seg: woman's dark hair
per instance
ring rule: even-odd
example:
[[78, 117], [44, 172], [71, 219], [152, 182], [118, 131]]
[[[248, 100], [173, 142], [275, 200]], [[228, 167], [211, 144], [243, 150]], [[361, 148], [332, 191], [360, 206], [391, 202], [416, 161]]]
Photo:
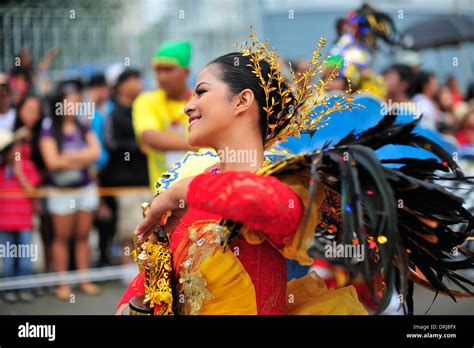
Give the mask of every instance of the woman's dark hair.
[[17, 105], [16, 108], [16, 117], [14, 126], [14, 130], [16, 130], [24, 126], [23, 122], [21, 119], [20, 114], [21, 110], [28, 99], [37, 99], [40, 105], [40, 115], [39, 119], [33, 128], [33, 131], [40, 130], [41, 128], [41, 122], [44, 117], [44, 111], [42, 101], [40, 97], [34, 94], [26, 94], [22, 99]]
[[141, 76], [141, 74], [139, 70], [130, 68], [125, 70], [118, 76], [117, 80], [116, 85], [117, 86], [125, 82], [131, 78], [140, 78]]
[[118, 76], [118, 77], [116, 82], [112, 89], [112, 93], [114, 97], [117, 97], [119, 87], [128, 80], [132, 78], [141, 78], [141, 74], [139, 70], [130, 68], [129, 68], [125, 70]]
[[106, 79], [104, 75], [105, 74], [99, 73], [94, 75], [90, 78], [90, 79], [87, 85], [88, 88], [100, 87], [107, 86]]
[[419, 73], [415, 76], [414, 91], [417, 95], [423, 93], [425, 86], [429, 83], [432, 78], [436, 77], [435, 73], [423, 71]]
[[397, 73], [399, 77], [400, 81], [403, 81], [407, 83], [407, 90], [405, 91], [408, 96], [411, 97], [414, 95], [414, 88], [413, 71], [408, 65], [400, 64], [395, 64], [390, 66], [384, 71], [384, 75], [392, 71]]
[[39, 96], [32, 94], [27, 94], [18, 104], [16, 107], [16, 117], [14, 127], [15, 131], [24, 126], [23, 122], [20, 115], [22, 109], [27, 100], [32, 98], [37, 99], [40, 105], [40, 115], [38, 120], [31, 130], [32, 134], [31, 144], [32, 150], [31, 158], [35, 164], [39, 169], [45, 168], [39, 148], [39, 142], [41, 130], [41, 125], [43, 120], [45, 116], [43, 102]]
[[[253, 92], [259, 108], [259, 127], [264, 143], [266, 142], [267, 130], [267, 113], [263, 109], [266, 105], [266, 99], [264, 90], [261, 86], [258, 77], [252, 71], [250, 65], [251, 61], [249, 56], [245, 56], [239, 52], [233, 52], [219, 57], [210, 62], [208, 65], [217, 65], [219, 69], [219, 78], [228, 85], [230, 90], [233, 95], [240, 93], [243, 89], [249, 89]], [[277, 81], [274, 79], [269, 87], [275, 87], [276, 89], [270, 93], [270, 100], [273, 96], [275, 102], [279, 102], [274, 109], [274, 115], [278, 115], [281, 110], [285, 116], [291, 112], [288, 106], [284, 111], [281, 107], [281, 97], [278, 91]], [[268, 76], [271, 72], [269, 63], [261, 59], [260, 64], [262, 76], [268, 81]], [[274, 130], [276, 135], [279, 129], [285, 126], [281, 125]], [[294, 101], [290, 101], [287, 106], [292, 105]], [[295, 97], [290, 92], [290, 99]], [[285, 83], [283, 88], [289, 88]]]
[[[61, 152], [64, 138], [62, 127], [63, 123], [64, 114], [57, 114], [57, 107], [58, 103], [62, 103], [66, 99], [69, 94], [74, 93], [81, 93], [83, 88], [83, 83], [79, 80], [67, 80], [59, 83], [54, 94], [49, 98], [49, 112], [51, 116], [53, 137], [55, 138], [58, 147], [58, 151]], [[80, 132], [82, 137], [85, 138], [86, 128], [81, 124], [77, 114], [74, 118], [75, 123]]]

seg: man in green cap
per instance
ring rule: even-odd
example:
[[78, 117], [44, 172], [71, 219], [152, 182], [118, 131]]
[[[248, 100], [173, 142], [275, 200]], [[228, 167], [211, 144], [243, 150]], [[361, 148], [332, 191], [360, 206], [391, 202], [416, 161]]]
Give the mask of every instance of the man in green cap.
[[152, 188], [162, 172], [169, 168], [184, 155], [185, 151], [194, 149], [188, 145], [187, 136], [188, 119], [183, 110], [185, 104], [192, 98], [192, 92], [187, 85], [187, 79], [190, 73], [189, 68], [191, 57], [191, 45], [189, 41], [166, 41], [161, 44], [152, 61], [152, 66], [155, 72], [159, 88], [142, 94], [133, 102], [132, 116], [135, 133], [139, 143], [147, 155], [150, 184]]

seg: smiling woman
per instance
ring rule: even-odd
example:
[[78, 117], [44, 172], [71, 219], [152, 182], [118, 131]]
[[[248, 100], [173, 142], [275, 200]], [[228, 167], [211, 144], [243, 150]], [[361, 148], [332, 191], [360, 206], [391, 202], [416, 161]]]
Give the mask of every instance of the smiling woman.
[[[259, 108], [262, 101], [257, 99], [253, 90], [232, 75], [240, 75], [242, 79], [245, 79], [244, 71], [249, 70], [244, 66], [240, 68], [241, 74], [237, 66], [233, 71], [229, 71], [230, 64], [239, 54], [230, 54], [212, 62], [199, 74], [193, 98], [185, 107], [185, 112], [188, 116], [190, 121], [189, 132], [189, 144], [196, 147], [211, 147], [218, 152], [223, 151], [227, 148], [238, 150], [256, 150], [259, 166], [263, 161], [263, 136], [258, 127], [260, 117]], [[224, 170], [249, 170], [254, 171], [258, 168], [255, 164], [251, 169], [248, 163], [226, 163], [231, 167], [220, 168]], [[243, 64], [250, 61], [240, 54]], [[255, 78], [249, 71], [246, 77]], [[238, 86], [233, 86], [232, 82], [238, 83]]]
[[[332, 108], [327, 106], [320, 116], [311, 121], [309, 116], [314, 105], [327, 105], [328, 98], [323, 95], [327, 80], [315, 86], [310, 81], [318, 70], [322, 39], [307, 71], [288, 85], [282, 76], [276, 54], [268, 49], [268, 43], [253, 42], [242, 49], [242, 53], [231, 53], [215, 59], [202, 70], [198, 77], [193, 99], [184, 108], [190, 120], [189, 144], [196, 147], [209, 147], [217, 151], [253, 151], [257, 155], [253, 159], [219, 162], [197, 175], [185, 178], [178, 176], [166, 190], [160, 185], [143, 221], [134, 232], [142, 244], [136, 251], [139, 259], [147, 265], [132, 282], [120, 302], [118, 314], [137, 296], [143, 296], [143, 305], [156, 314], [328, 314], [368, 314], [351, 283], [336, 289], [328, 289], [324, 281], [314, 273], [287, 283], [285, 257], [310, 266], [316, 257], [323, 257], [328, 241], [344, 245], [360, 245], [364, 252], [346, 255], [343, 262], [355, 274], [362, 273], [381, 311], [390, 303], [395, 283], [394, 256], [400, 272], [400, 291], [405, 294], [408, 275], [420, 281], [420, 269], [428, 284], [441, 291], [451, 292], [442, 282], [433, 280], [431, 267], [443, 272], [447, 268], [446, 259], [430, 259], [431, 255], [442, 255], [463, 240], [449, 228], [452, 223], [472, 222], [472, 216], [461, 207], [463, 203], [438, 187], [434, 188], [422, 180], [433, 176], [434, 166], [408, 166], [398, 171], [384, 168], [371, 151], [383, 145], [403, 141], [408, 145], [423, 144], [445, 159], [458, 180], [462, 175], [449, 156], [421, 137], [415, 137], [412, 132], [415, 122], [400, 126], [393, 125], [395, 117], [387, 116], [375, 127], [361, 134], [350, 134], [333, 147], [326, 145], [315, 153], [292, 156], [281, 162], [269, 163], [263, 151], [276, 142], [305, 129], [317, 130], [331, 112], [355, 107], [350, 91]], [[329, 231], [321, 207], [331, 193], [340, 196], [342, 209], [338, 213], [342, 227]], [[420, 206], [414, 197], [433, 194], [433, 202], [443, 202], [443, 208], [426, 203]], [[426, 245], [424, 237], [443, 233], [443, 245]], [[468, 283], [460, 275], [444, 272], [450, 280]], [[177, 172], [187, 165], [183, 159], [169, 172]], [[166, 276], [156, 280], [154, 270], [164, 268]], [[460, 262], [460, 267], [472, 267], [472, 259]], [[159, 258], [164, 247], [173, 257]], [[169, 179], [172, 173], [164, 173], [159, 183]], [[393, 202], [401, 198], [404, 204], [397, 207]], [[160, 234], [160, 225], [164, 228], [167, 238]], [[150, 287], [151, 282], [157, 282], [158, 287]]]

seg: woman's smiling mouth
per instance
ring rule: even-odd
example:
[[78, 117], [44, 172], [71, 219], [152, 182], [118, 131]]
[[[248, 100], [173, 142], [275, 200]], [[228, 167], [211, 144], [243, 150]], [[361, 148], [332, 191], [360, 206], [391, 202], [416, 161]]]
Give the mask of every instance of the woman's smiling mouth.
[[201, 116], [191, 116], [189, 119], [189, 125], [188, 129], [190, 129], [192, 125], [196, 123], [197, 122], [201, 119]]

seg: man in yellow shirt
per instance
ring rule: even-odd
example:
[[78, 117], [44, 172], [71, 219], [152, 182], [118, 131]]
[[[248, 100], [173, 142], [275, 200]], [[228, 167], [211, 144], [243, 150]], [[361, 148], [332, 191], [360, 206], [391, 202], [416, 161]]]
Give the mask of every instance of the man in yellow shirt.
[[188, 118], [184, 113], [184, 106], [191, 97], [193, 92], [187, 87], [187, 79], [189, 75], [189, 65], [191, 58], [191, 44], [187, 41], [165, 41], [158, 49], [153, 59], [152, 63], [160, 89], [143, 93], [133, 102], [132, 116], [135, 133], [139, 143], [147, 155], [150, 184], [153, 190], [156, 182], [162, 172], [169, 168], [183, 156], [186, 151], [194, 149], [188, 143], [187, 138]]

